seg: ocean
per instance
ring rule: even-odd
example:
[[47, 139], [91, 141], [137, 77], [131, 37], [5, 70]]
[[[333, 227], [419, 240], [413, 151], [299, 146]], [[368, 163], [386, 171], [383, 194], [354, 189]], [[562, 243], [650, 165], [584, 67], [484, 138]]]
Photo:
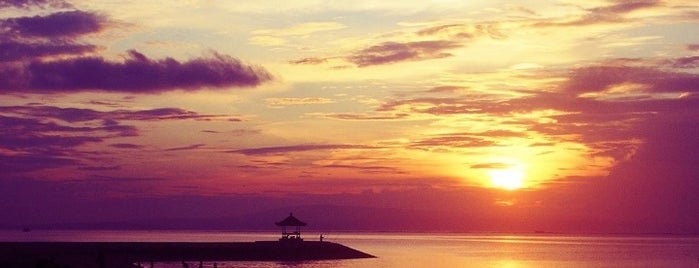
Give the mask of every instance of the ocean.
[[[217, 262], [216, 267], [243, 267], [266, 268], [288, 267], [303, 268], [354, 267], [362, 268], [387, 267], [431, 267], [435, 268], [458, 267], [485, 267], [510, 268], [559, 267], [593, 268], [667, 267], [671, 268], [686, 267], [699, 268], [699, 236], [676, 236], [672, 235], [656, 236], [596, 236], [476, 234], [373, 233], [324, 233], [325, 240], [340, 243], [378, 257], [369, 259], [293, 262]], [[275, 232], [259, 232], [193, 231], [57, 231], [37, 230], [29, 232], [7, 230], [0, 232], [0, 241], [66, 241], [159, 242], [166, 241], [189, 242], [243, 242], [278, 239]], [[184, 268], [184, 263], [153, 263], [156, 268]], [[318, 240], [320, 233], [304, 233], [305, 240]], [[213, 262], [203, 262], [202, 267], [214, 267]], [[199, 267], [200, 263], [187, 263], [187, 267]], [[149, 263], [142, 267], [150, 267]]]

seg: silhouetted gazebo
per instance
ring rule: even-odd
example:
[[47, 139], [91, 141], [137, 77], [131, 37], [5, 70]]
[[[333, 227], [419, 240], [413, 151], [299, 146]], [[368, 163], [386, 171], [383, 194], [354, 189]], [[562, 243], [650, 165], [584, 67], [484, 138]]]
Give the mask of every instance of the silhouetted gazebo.
[[[300, 230], [301, 226], [306, 226], [306, 223], [301, 221], [295, 217], [290, 213], [288, 217], [281, 221], [274, 224], [282, 227], [282, 235], [280, 240], [286, 241], [287, 240], [296, 240], [300, 241], [304, 239], [302, 239]], [[287, 227], [291, 226], [296, 227], [291, 231], [287, 231]]]

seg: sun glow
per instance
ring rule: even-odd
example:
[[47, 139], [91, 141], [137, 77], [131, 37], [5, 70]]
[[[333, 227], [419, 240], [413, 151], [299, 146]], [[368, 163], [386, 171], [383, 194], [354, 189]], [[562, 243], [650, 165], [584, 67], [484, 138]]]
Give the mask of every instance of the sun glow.
[[493, 169], [487, 172], [490, 177], [492, 186], [508, 190], [514, 190], [522, 188], [525, 186], [525, 175], [524, 170], [520, 167], [512, 167], [504, 169]]

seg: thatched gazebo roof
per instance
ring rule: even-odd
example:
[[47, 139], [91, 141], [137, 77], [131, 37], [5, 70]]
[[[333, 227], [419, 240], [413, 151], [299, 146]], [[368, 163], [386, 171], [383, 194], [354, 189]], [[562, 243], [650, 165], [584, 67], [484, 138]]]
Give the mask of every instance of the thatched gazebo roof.
[[275, 225], [280, 226], [304, 226], [308, 225], [306, 223], [301, 221], [295, 217], [294, 217], [292, 213], [290, 213], [290, 215], [288, 217], [281, 221], [280, 222], [276, 222]]

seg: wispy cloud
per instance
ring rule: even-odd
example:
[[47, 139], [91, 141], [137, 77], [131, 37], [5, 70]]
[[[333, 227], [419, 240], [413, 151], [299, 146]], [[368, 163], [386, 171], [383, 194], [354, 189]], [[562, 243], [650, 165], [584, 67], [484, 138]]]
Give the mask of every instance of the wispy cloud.
[[98, 111], [90, 109], [78, 108], [66, 108], [51, 106], [0, 106], [0, 114], [4, 113], [32, 117], [55, 118], [67, 122], [83, 122], [97, 120], [137, 120], [141, 121], [160, 120], [182, 120], [186, 119], [203, 120], [208, 120], [228, 117], [221, 115], [205, 115], [179, 108], [160, 108], [144, 110], [124, 110]]
[[278, 154], [282, 154], [296, 152], [312, 151], [325, 150], [336, 150], [359, 149], [375, 149], [376, 147], [369, 146], [365, 145], [341, 144], [304, 144], [302, 145], [278, 146], [242, 149], [229, 151], [229, 152], [234, 153], [238, 153], [246, 155], [257, 155]]
[[0, 8], [14, 7], [21, 8], [27, 8], [41, 6], [47, 5], [46, 6], [62, 8], [68, 8], [73, 6], [66, 1], [60, 0], [4, 0], [0, 2]]
[[307, 97], [305, 98], [268, 98], [264, 100], [267, 106], [278, 108], [286, 106], [295, 105], [323, 104], [336, 103], [332, 99], [317, 97]]
[[291, 64], [300, 65], [314, 65], [326, 63], [328, 62], [328, 59], [326, 58], [322, 58], [310, 57], [308, 58], [304, 58], [296, 60], [292, 60], [288, 62]]
[[454, 149], [457, 148], [466, 148], [481, 147], [492, 146], [498, 143], [493, 141], [478, 137], [474, 137], [470, 135], [466, 135], [459, 133], [451, 134], [438, 135], [411, 142], [408, 146], [408, 148], [415, 149], [430, 150], [441, 147]]
[[134, 144], [126, 143], [117, 143], [113, 144], [110, 144], [109, 146], [114, 148], [123, 149], [140, 149], [144, 147], [143, 145]]
[[199, 149], [207, 145], [205, 144], [193, 144], [193, 145], [178, 147], [168, 148], [164, 150], [167, 151], [183, 151], [194, 150]]
[[470, 166], [471, 169], [504, 169], [510, 166], [510, 165], [502, 163], [482, 163], [478, 164], [475, 164]]
[[[129, 137], [135, 137], [141, 134], [137, 127], [120, 123], [120, 121], [193, 120], [204, 120], [221, 116], [198, 115], [198, 113], [176, 108], [166, 108], [146, 110], [128, 110], [98, 111], [89, 109], [73, 108], [62, 108], [50, 106], [0, 106], [0, 158], [13, 168], [2, 168], [7, 172], [25, 172], [65, 166], [73, 166], [90, 161], [80, 151], [80, 147], [84, 145], [103, 143], [116, 138]], [[110, 147], [120, 149], [143, 149], [142, 145], [127, 143], [112, 143]], [[166, 149], [168, 151], [191, 150], [203, 147], [203, 143], [190, 146]]]
[[358, 51], [349, 56], [348, 60], [360, 67], [386, 64], [405, 61], [416, 61], [441, 58], [452, 56], [447, 50], [461, 47], [460, 43], [452, 41], [437, 40], [435, 41], [422, 41], [406, 42], [402, 43], [398, 42], [387, 42], [369, 47]]
[[253, 35], [247, 40], [252, 44], [266, 46], [281, 46], [287, 44], [288, 38], [299, 37], [304, 37], [321, 32], [332, 31], [346, 28], [346, 26], [338, 22], [328, 21], [330, 22], [309, 22], [297, 24], [285, 28], [263, 29], [256, 30], [251, 33]]
[[329, 113], [331, 114], [325, 113], [327, 114], [318, 114], [323, 117], [328, 118], [344, 120], [368, 120], [372, 121], [377, 120], [392, 120], [409, 119], [411, 114], [405, 113], [373, 113], [375, 114], [367, 113]]
[[591, 25], [605, 23], [623, 23], [633, 20], [625, 16], [635, 11], [662, 6], [664, 2], [657, 0], [649, 0], [647, 1], [610, 1], [612, 4], [592, 8], [584, 9], [584, 14], [581, 15], [572, 19], [568, 19], [568, 18], [555, 21], [550, 19], [546, 21], [536, 23], [535, 26], [540, 27], [548, 27], [552, 26], [569, 27]]
[[427, 27], [413, 32], [399, 34], [395, 36], [391, 36], [390, 40], [352, 50], [343, 55], [327, 57], [310, 57], [289, 61], [290, 64], [305, 65], [311, 65], [324, 64], [336, 59], [343, 59], [359, 67], [364, 67], [405, 62], [444, 58], [454, 56], [448, 51], [464, 47], [469, 42], [478, 38], [487, 37], [495, 39], [503, 39], [508, 36], [494, 23], [486, 24], [447, 24]]
[[[595, 92], [609, 90], [613, 87], [631, 83], [641, 85], [644, 90], [651, 92], [676, 92], [699, 91], [696, 86], [699, 81], [699, 75], [691, 73], [686, 73], [660, 70], [656, 68], [648, 67], [601, 65], [603, 66], [591, 66], [574, 69], [565, 88], [566, 91], [579, 93], [590, 92]], [[699, 60], [694, 58], [685, 58], [675, 62], [675, 67], [677, 67], [695, 64]]]

